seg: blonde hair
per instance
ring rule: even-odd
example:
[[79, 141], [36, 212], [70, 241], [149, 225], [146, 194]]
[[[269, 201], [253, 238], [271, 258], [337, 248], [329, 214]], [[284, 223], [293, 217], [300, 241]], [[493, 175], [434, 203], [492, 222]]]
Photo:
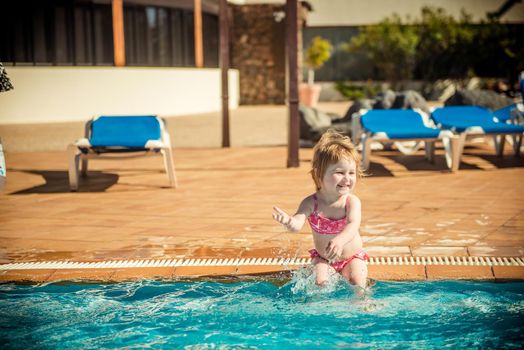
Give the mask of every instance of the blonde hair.
[[315, 183], [317, 190], [320, 190], [323, 178], [328, 167], [333, 164], [343, 159], [349, 159], [355, 161], [357, 175], [359, 178], [363, 176], [360, 163], [360, 156], [354, 145], [352, 143], [350, 138], [331, 129], [324, 133], [313, 149], [314, 153], [312, 163], [312, 168], [310, 172]]

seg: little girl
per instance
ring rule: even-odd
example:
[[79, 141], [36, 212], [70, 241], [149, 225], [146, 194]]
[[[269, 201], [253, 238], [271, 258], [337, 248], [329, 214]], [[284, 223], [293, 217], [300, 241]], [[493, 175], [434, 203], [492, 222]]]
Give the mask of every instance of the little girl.
[[314, 148], [311, 174], [316, 186], [316, 192], [303, 200], [295, 214], [291, 216], [279, 208], [274, 207], [273, 218], [286, 227], [288, 231], [296, 232], [301, 230], [307, 218], [312, 231], [315, 248], [309, 251], [312, 258], [316, 275], [316, 284], [322, 286], [327, 282], [329, 270], [333, 269], [341, 274], [351, 283], [365, 289], [367, 278], [367, 267], [365, 261], [369, 259], [368, 255], [363, 249], [363, 244], [359, 232], [359, 228], [361, 220], [361, 201], [353, 193], [358, 177], [361, 177], [360, 158], [358, 153], [349, 138], [330, 130], [324, 134]]

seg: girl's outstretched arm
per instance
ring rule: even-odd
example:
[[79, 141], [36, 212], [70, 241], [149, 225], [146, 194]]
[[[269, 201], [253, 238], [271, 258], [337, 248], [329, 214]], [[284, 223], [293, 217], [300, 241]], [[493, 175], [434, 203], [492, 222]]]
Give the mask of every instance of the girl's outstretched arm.
[[288, 215], [286, 212], [275, 206], [273, 209], [274, 210], [272, 215], [273, 219], [282, 224], [289, 231], [293, 232], [297, 232], [301, 230], [305, 223], [307, 217], [311, 212], [311, 203], [310, 197], [303, 200], [298, 209], [296, 213], [292, 216]]

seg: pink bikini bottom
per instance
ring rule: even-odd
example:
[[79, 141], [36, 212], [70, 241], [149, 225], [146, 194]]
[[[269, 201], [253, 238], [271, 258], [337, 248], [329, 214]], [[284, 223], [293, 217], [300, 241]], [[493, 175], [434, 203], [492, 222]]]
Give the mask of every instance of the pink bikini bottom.
[[356, 258], [364, 261], [369, 260], [369, 255], [362, 249], [352, 256], [347, 259], [333, 262], [329, 263], [330, 262], [329, 261], [321, 256], [316, 249], [311, 249], [310, 251], [309, 249], [310, 257], [313, 258], [317, 258], [317, 257], [327, 262], [335, 269], [335, 271], [340, 273], [349, 262]]

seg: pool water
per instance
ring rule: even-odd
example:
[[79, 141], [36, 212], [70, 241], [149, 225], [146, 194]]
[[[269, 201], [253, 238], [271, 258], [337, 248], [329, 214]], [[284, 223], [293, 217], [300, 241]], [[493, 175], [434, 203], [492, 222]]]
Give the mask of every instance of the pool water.
[[524, 283], [491, 283], [448, 281], [436, 282], [409, 282], [395, 283], [377, 282], [366, 297], [358, 298], [351, 287], [341, 280], [332, 281], [325, 289], [316, 288], [309, 277], [297, 273], [292, 279], [240, 280], [236, 279], [164, 282], [156, 281], [110, 284], [94, 284], [0, 285], [0, 343], [3, 349], [58, 349], [63, 348], [86, 349], [114, 348], [253, 349], [271, 349], [364, 348], [434, 349], [443, 347], [456, 348], [521, 348], [524, 337]]

